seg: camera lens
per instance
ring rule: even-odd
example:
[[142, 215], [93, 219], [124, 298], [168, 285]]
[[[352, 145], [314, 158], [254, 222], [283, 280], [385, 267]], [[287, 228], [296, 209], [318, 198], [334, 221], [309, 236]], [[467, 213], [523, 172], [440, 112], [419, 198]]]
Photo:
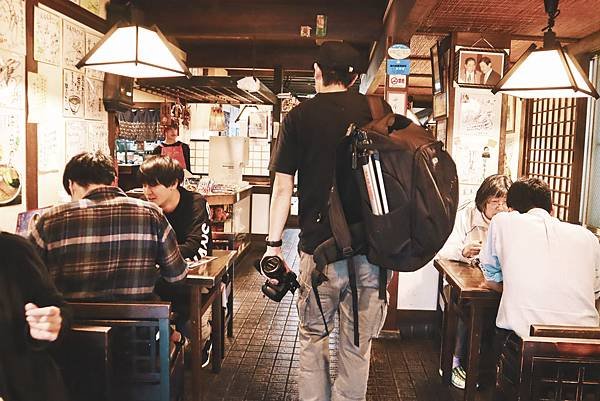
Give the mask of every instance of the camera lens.
[[273, 257], [268, 257], [264, 258], [261, 264], [261, 268], [263, 272], [264, 275], [271, 278], [275, 275], [280, 268], [280, 262], [281, 264], [280, 258], [276, 256], [271, 256]]

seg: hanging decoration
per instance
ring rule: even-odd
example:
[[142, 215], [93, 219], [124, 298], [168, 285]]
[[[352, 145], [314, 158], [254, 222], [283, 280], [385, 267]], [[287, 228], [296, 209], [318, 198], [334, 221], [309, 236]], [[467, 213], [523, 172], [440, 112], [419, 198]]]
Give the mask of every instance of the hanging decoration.
[[220, 104], [212, 107], [210, 112], [209, 119], [209, 131], [225, 131], [225, 117], [224, 112]]

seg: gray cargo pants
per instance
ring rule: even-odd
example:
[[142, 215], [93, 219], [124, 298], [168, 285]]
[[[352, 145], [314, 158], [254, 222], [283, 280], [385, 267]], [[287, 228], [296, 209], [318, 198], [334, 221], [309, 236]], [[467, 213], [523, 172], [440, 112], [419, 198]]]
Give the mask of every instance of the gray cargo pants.
[[327, 265], [324, 272], [329, 279], [318, 288], [328, 329], [333, 330], [335, 313], [339, 311], [340, 327], [337, 354], [338, 361], [337, 376], [332, 386], [329, 374], [329, 341], [311, 285], [311, 272], [316, 268], [312, 255], [300, 253], [300, 288], [297, 303], [299, 317], [300, 361], [299, 384], [299, 398], [303, 401], [360, 401], [365, 399], [369, 369], [371, 340], [378, 335], [384, 323], [387, 311], [387, 300], [379, 300], [379, 267], [369, 263], [362, 254], [354, 257], [356, 271], [358, 296], [360, 347], [354, 345], [354, 337], [352, 311], [352, 301], [346, 260]]

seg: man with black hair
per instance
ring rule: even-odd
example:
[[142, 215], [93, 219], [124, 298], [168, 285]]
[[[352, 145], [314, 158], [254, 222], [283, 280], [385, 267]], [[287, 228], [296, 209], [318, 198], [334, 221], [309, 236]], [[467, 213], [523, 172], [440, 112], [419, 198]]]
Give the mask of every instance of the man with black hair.
[[492, 61], [489, 57], [485, 56], [480, 59], [479, 64], [480, 69], [482, 74], [481, 77], [481, 83], [485, 85], [495, 85], [499, 82], [501, 78], [500, 74], [493, 69]]
[[179, 162], [168, 156], [152, 156], [141, 164], [139, 171], [139, 177], [142, 184], [146, 199], [160, 207], [164, 213], [176, 234], [181, 254], [185, 258], [203, 257], [210, 254], [212, 243], [209, 217], [210, 210], [206, 199], [200, 194], [196, 192], [191, 192], [183, 188], [184, 171]]
[[[206, 199], [199, 193], [189, 191], [182, 187], [184, 172], [179, 162], [168, 156], [153, 156], [143, 162], [139, 170], [139, 178], [142, 184], [146, 199], [160, 207], [174, 230], [182, 257], [189, 259], [197, 259], [212, 254], [212, 243], [210, 221], [210, 210]], [[191, 295], [189, 287], [182, 283], [170, 283], [162, 279], [158, 279], [155, 290], [161, 298], [172, 302], [173, 311], [177, 314], [175, 322], [178, 331], [187, 337], [189, 333], [187, 327], [190, 316], [189, 308]], [[202, 338], [206, 341], [203, 347], [203, 367], [208, 364], [211, 349], [209, 316], [211, 316], [210, 310], [202, 316]]]
[[[359, 53], [345, 42], [324, 42], [313, 65], [316, 96], [299, 104], [285, 118], [269, 168], [275, 173], [270, 213], [269, 232], [265, 256], [278, 256], [282, 258], [281, 243], [282, 234], [289, 211], [294, 182], [294, 174], [298, 172], [300, 243], [300, 287], [298, 298], [300, 355], [299, 396], [304, 401], [365, 400], [372, 338], [377, 336], [385, 320], [387, 301], [379, 299], [380, 268], [369, 263], [364, 255], [356, 255], [353, 262], [356, 270], [360, 335], [359, 347], [353, 344], [353, 313], [347, 261], [343, 260], [326, 265], [324, 272], [328, 278], [318, 289], [323, 307], [323, 318], [317, 306], [315, 295], [311, 287], [311, 274], [316, 268], [312, 253], [318, 245], [332, 236], [327, 216], [328, 210], [327, 204], [334, 171], [338, 172], [338, 185], [342, 199], [357, 198], [356, 191], [352, 192], [351, 174], [340, 170], [342, 166], [336, 163], [336, 149], [351, 123], [362, 126], [372, 120], [367, 98], [349, 88], [355, 83], [362, 66]], [[338, 372], [333, 384], [329, 375], [329, 339], [323, 320], [324, 316], [329, 328], [334, 326], [334, 317], [339, 311]], [[350, 225], [361, 220], [360, 207], [344, 205], [347, 220]], [[384, 108], [391, 113], [391, 108], [385, 103]], [[405, 118], [404, 125], [411, 124]]]
[[111, 185], [116, 177], [112, 159], [100, 152], [93, 153], [85, 152], [73, 157], [66, 165], [63, 176], [63, 185], [73, 202], [55, 206], [47, 210], [40, 218], [30, 234], [30, 239], [46, 264], [55, 284], [67, 299], [109, 300], [130, 299], [148, 299], [153, 297], [154, 285], [159, 275], [169, 282], [176, 282], [184, 279], [187, 273], [187, 267], [178, 248], [175, 234], [159, 207], [149, 202], [127, 197], [123, 190]]
[[528, 337], [531, 324], [553, 325], [598, 326], [599, 318], [594, 301], [600, 296], [600, 244], [593, 234], [581, 226], [562, 222], [551, 215], [552, 209], [551, 190], [545, 182], [537, 178], [522, 178], [511, 186], [507, 194], [507, 206], [513, 211], [496, 215], [491, 222], [486, 242], [480, 253], [481, 269], [490, 287], [502, 293], [496, 324], [498, 328], [513, 331], [522, 338]]

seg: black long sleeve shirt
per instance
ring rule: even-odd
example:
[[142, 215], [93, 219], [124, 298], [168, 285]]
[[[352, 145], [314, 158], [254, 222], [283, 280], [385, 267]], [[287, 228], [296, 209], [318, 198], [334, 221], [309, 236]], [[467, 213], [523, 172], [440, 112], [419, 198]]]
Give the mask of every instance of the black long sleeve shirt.
[[179, 186], [180, 200], [176, 208], [170, 213], [165, 213], [167, 219], [175, 231], [180, 252], [184, 258], [192, 258], [197, 255], [200, 257], [212, 254], [212, 242], [210, 222], [210, 212], [208, 204], [205, 198], [198, 193], [189, 191]]
[[61, 335], [69, 328], [72, 318], [70, 309], [66, 307], [63, 298], [54, 285], [43, 262], [31, 244], [24, 238], [8, 233], [0, 232], [0, 248], [2, 260], [0, 264], [0, 397], [6, 401], [61, 401], [67, 399], [58, 368], [46, 349], [52, 343], [31, 338], [25, 316], [25, 304], [31, 302], [40, 307], [56, 306], [61, 309], [62, 322]]

